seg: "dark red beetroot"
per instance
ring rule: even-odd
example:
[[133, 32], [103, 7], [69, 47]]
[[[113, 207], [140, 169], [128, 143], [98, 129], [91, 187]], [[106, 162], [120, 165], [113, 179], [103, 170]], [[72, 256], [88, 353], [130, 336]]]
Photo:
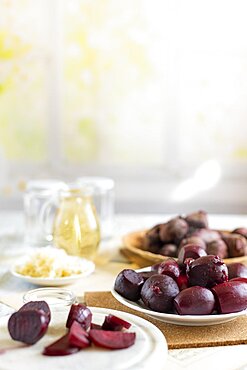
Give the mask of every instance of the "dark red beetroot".
[[228, 248], [226, 244], [222, 239], [218, 239], [207, 244], [206, 252], [210, 255], [216, 255], [223, 259], [228, 257]]
[[149, 271], [138, 272], [138, 274], [140, 274], [144, 281], [145, 281], [150, 277], [155, 274], [157, 274], [157, 271], [151, 271], [153, 270]]
[[179, 252], [182, 247], [186, 245], [191, 244], [197, 245], [203, 249], [206, 250], [206, 243], [200, 237], [196, 236], [190, 236], [183, 238], [179, 245], [178, 252]]
[[168, 312], [172, 310], [173, 306], [173, 300], [179, 292], [179, 288], [177, 284], [174, 279], [169, 276], [157, 274], [149, 278], [144, 284], [141, 291], [141, 297], [145, 305], [152, 310], [159, 312]]
[[159, 248], [161, 247], [163, 243], [162, 242], [160, 238], [159, 231], [160, 233], [160, 228], [162, 225], [163, 224], [159, 224], [148, 230], [144, 236], [143, 243], [143, 247], [144, 249], [154, 253], [158, 253]]
[[195, 236], [199, 237], [207, 244], [215, 240], [217, 240], [221, 238], [221, 236], [219, 232], [215, 230], [204, 228], [202, 229], [197, 230], [191, 234], [191, 236]]
[[117, 276], [115, 281], [114, 288], [120, 295], [132, 301], [136, 301], [140, 299], [140, 294], [142, 286], [144, 282], [143, 278], [140, 274], [133, 270], [129, 269], [124, 269], [124, 270], [120, 272]]
[[226, 282], [215, 286], [211, 289], [214, 294], [216, 302], [216, 306], [219, 313], [224, 314], [230, 313], [237, 312], [247, 309], [247, 283], [240, 281], [235, 281], [231, 280], [231, 281]]
[[34, 344], [43, 337], [47, 330], [48, 324], [47, 315], [45, 315], [43, 311], [35, 310], [25, 310], [21, 311], [18, 311], [12, 314], [9, 319], [8, 324], [8, 328], [11, 338], [17, 341], [20, 341], [27, 344]]
[[240, 281], [246, 283], [247, 283], [247, 278], [243, 277], [237, 277], [230, 280], [233, 281]]
[[196, 259], [200, 257], [208, 255], [204, 249], [197, 245], [191, 244], [189, 244], [184, 246], [180, 249], [178, 256], [178, 264], [182, 265], [184, 263], [185, 259], [190, 258]]
[[160, 263], [158, 269], [158, 274], [167, 275], [171, 277], [176, 280], [179, 277], [180, 273], [180, 269], [178, 264], [174, 259], [170, 258]]
[[195, 212], [188, 215], [185, 218], [190, 227], [199, 228], [208, 228], [208, 217], [206, 212], [201, 210], [202, 211]]
[[228, 271], [227, 267], [221, 259], [217, 256], [211, 255], [207, 255], [209, 256], [204, 256], [197, 259], [193, 261], [188, 265], [188, 269], [187, 273], [189, 281], [189, 285], [192, 286], [198, 285], [199, 286], [211, 288], [213, 286], [224, 282], [228, 280]]
[[102, 329], [105, 330], [117, 331], [121, 331], [123, 328], [128, 329], [130, 328], [131, 324], [124, 320], [116, 316], [110, 314], [106, 316], [104, 321], [102, 325]]
[[178, 247], [174, 244], [170, 244], [172, 243], [168, 244], [164, 244], [157, 252], [159, 254], [166, 256], [172, 257], [176, 257], [177, 255], [177, 251]]
[[208, 315], [212, 313], [214, 309], [215, 305], [215, 299], [213, 293], [209, 289], [202, 287], [198, 286], [195, 286], [182, 290], [174, 299], [174, 305], [176, 310], [179, 315]]
[[82, 328], [86, 330], [91, 327], [90, 326], [92, 319], [92, 314], [89, 308], [86, 306], [82, 304], [72, 304], [70, 309], [66, 324], [66, 328], [70, 328], [73, 322], [73, 321], [77, 321], [82, 327]]
[[117, 331], [111, 331], [99, 330], [91, 329], [89, 332], [89, 336], [91, 341], [97, 346], [98, 346], [109, 349], [122, 349], [127, 348], [131, 346], [135, 343], [136, 334], [134, 333], [125, 332]]
[[42, 310], [47, 317], [48, 324], [50, 321], [51, 317], [51, 313], [50, 309], [48, 305], [45, 301], [30, 301], [23, 305], [19, 310], [19, 311], [34, 310]]
[[181, 273], [179, 277], [176, 280], [177, 283], [180, 291], [185, 289], [188, 288], [188, 278], [186, 273]]
[[239, 257], [247, 255], [247, 240], [242, 235], [236, 234], [225, 233], [222, 237], [226, 244], [227, 244], [228, 248], [229, 257]]
[[239, 228], [238, 228], [232, 231], [232, 233], [234, 233], [244, 236], [247, 240], [247, 228], [241, 227]]
[[69, 345], [80, 348], [85, 348], [90, 346], [91, 344], [90, 340], [89, 339], [89, 335], [82, 327], [77, 321], [74, 321], [71, 326], [68, 335], [68, 339]]
[[163, 243], [172, 243], [177, 244], [184, 238], [187, 233], [189, 228], [187, 223], [184, 219], [180, 217], [176, 217], [165, 224], [161, 225], [159, 235]]
[[69, 334], [67, 334], [65, 335], [50, 345], [44, 348], [43, 353], [43, 355], [50, 356], [64, 356], [73, 354], [79, 351], [81, 349], [80, 348], [70, 345], [69, 341], [68, 340]]
[[228, 276], [229, 280], [238, 277], [243, 277], [247, 278], [247, 266], [241, 263], [232, 263], [227, 265], [228, 269]]

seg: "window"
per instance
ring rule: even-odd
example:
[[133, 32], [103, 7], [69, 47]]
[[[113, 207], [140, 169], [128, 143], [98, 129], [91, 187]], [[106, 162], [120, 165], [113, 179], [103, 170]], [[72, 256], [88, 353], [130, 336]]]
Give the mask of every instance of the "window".
[[5, 162], [6, 174], [1, 174], [2, 183], [9, 182], [11, 177], [46, 175], [75, 175], [79, 172], [137, 177], [142, 173], [146, 178], [149, 174], [184, 178], [207, 160], [216, 161], [225, 173], [246, 177], [247, 151], [246, 99], [247, 87], [247, 25], [245, 19], [247, 7], [245, 0], [210, 0], [206, 2], [201, 0], [129, 0], [125, 1], [111, 0], [0, 0], [0, 161]]

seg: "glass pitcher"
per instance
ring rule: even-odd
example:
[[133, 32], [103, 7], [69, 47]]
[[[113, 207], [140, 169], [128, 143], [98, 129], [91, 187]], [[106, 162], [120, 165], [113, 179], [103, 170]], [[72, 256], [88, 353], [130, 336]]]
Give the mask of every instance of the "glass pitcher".
[[100, 238], [100, 230], [98, 218], [90, 193], [90, 189], [76, 188], [71, 188], [68, 190], [61, 190], [59, 196], [59, 205], [57, 209], [54, 221], [53, 234], [53, 239], [54, 245], [65, 250], [68, 254], [86, 258], [89, 259], [94, 259], [99, 246]]

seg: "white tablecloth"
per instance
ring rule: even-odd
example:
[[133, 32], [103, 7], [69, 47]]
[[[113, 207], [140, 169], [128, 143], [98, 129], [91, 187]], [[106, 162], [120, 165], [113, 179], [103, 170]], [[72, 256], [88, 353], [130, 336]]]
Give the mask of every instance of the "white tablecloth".
[[[82, 299], [85, 291], [105, 291], [110, 290], [113, 285], [117, 273], [128, 266], [132, 266], [119, 253], [119, 247], [121, 244], [121, 236], [131, 231], [150, 227], [160, 222], [164, 222], [172, 216], [170, 215], [117, 215], [115, 221], [114, 234], [112, 238], [101, 243], [98, 257], [96, 263], [96, 269], [94, 273], [88, 277], [70, 286], [77, 296]], [[28, 290], [37, 287], [31, 284], [22, 282], [11, 276], [8, 271], [9, 267], [18, 257], [22, 255], [28, 247], [22, 241], [24, 230], [23, 214], [19, 212], [5, 212], [0, 214], [0, 300], [16, 308], [20, 307], [23, 303], [22, 298], [24, 293]], [[235, 346], [217, 347], [212, 347], [193, 349], [170, 350], [168, 360], [164, 365], [164, 370], [179, 370], [183, 369], [198, 370], [210, 369], [233, 370], [247, 370], [247, 345], [233, 345]], [[209, 218], [210, 227], [222, 229], [233, 229], [240, 226], [247, 226], [247, 216], [231, 215], [210, 215]]]

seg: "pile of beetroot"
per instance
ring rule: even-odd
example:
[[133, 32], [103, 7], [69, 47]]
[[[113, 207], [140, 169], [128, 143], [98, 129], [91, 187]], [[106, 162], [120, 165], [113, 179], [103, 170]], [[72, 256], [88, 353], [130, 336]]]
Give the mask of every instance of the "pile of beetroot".
[[183, 216], [178, 216], [169, 220], [168, 222], [159, 224], [156, 225], [147, 231], [144, 236], [142, 248], [153, 253], [171, 257], [177, 257], [182, 247], [188, 244], [194, 244], [198, 245], [205, 250], [206, 253], [212, 255], [218, 255], [221, 259], [247, 256], [247, 228], [243, 227], [236, 228], [230, 232], [219, 230], [209, 228], [208, 214], [204, 211], [199, 211]]
[[142, 272], [138, 272], [130, 269], [126, 269], [120, 272], [116, 278], [114, 287], [115, 291], [128, 300], [137, 302], [154, 311], [164, 313], [176, 313], [180, 315], [207, 315], [215, 313], [220, 314], [225, 314], [237, 312], [247, 309], [247, 267], [241, 263], [234, 263], [226, 265], [220, 257], [216, 255], [208, 255], [203, 248], [198, 245], [189, 244], [184, 246], [180, 250], [177, 261], [172, 258], [152, 266], [150, 271]]
[[[82, 304], [72, 304], [66, 323], [67, 330], [63, 336], [43, 349], [43, 355], [52, 356], [60, 356], [69, 355], [77, 352], [92, 345], [110, 349], [123, 349], [131, 346], [135, 343], [136, 333], [124, 330], [130, 328], [131, 324], [124, 320], [116, 316], [110, 314], [106, 316], [102, 325], [92, 323], [92, 312], [88, 307]], [[45, 301], [34, 301], [27, 303], [16, 312], [11, 315], [8, 322], [8, 329], [12, 339], [31, 345], [34, 344], [44, 336], [48, 328], [51, 316], [50, 308]]]

